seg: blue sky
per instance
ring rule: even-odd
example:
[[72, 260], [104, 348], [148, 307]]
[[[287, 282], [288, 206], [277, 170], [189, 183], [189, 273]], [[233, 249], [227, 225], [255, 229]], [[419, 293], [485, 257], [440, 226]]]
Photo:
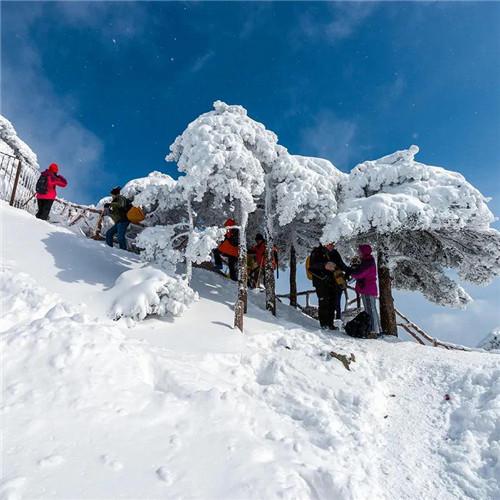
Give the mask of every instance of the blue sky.
[[[42, 165], [57, 161], [70, 183], [64, 195], [77, 202], [95, 202], [114, 186], [157, 169], [176, 176], [175, 165], [163, 162], [171, 143], [197, 115], [210, 110], [215, 99], [245, 106], [251, 115], [278, 134], [281, 143], [296, 154], [326, 157], [345, 172], [361, 161], [376, 158], [415, 143], [421, 148], [418, 160], [461, 172], [486, 195], [493, 197], [490, 207], [500, 215], [500, 36], [500, 3], [479, 2], [405, 3], [349, 3], [283, 2], [277, 3], [129, 2], [1, 2], [2, 79], [1, 109], [39, 156]], [[497, 280], [493, 286], [474, 293], [481, 299], [466, 313], [450, 313], [430, 305], [414, 294], [404, 299], [410, 310], [418, 311], [431, 329], [454, 341], [463, 341], [473, 327], [480, 338], [500, 323]]]
[[107, 192], [109, 187], [158, 169], [175, 175], [175, 165], [163, 162], [170, 144], [192, 119], [209, 109], [216, 98], [245, 106], [252, 116], [277, 133], [281, 142], [293, 153], [326, 157], [346, 171], [362, 160], [375, 158], [415, 143], [421, 147], [420, 160], [460, 171], [488, 195], [495, 196], [499, 177], [500, 45], [498, 34], [500, 3], [292, 3], [87, 2], [2, 2], [2, 111], [40, 156], [41, 164], [58, 161], [70, 180], [68, 195], [81, 202], [94, 201]]

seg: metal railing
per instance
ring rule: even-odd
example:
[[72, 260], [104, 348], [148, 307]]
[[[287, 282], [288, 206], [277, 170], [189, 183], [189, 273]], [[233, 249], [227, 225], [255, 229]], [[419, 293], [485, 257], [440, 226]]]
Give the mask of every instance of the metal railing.
[[34, 211], [36, 204], [34, 198], [35, 188], [40, 172], [35, 168], [25, 163], [19, 158], [15, 156], [4, 152], [0, 152], [0, 198], [8, 202], [12, 206], [19, 208], [23, 208], [29, 211]]

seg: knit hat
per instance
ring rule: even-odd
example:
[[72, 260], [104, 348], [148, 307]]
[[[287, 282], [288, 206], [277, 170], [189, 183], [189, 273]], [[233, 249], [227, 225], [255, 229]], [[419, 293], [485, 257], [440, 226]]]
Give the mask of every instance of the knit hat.
[[55, 163], [51, 163], [48, 168], [49, 171], [53, 173], [58, 173], [58, 171], [59, 169], [57, 164]]
[[110, 191], [111, 196], [112, 195], [119, 195], [121, 191], [121, 187], [119, 186], [115, 187]]
[[228, 227], [236, 225], [235, 221], [231, 218], [228, 218], [224, 223], [224, 227]]

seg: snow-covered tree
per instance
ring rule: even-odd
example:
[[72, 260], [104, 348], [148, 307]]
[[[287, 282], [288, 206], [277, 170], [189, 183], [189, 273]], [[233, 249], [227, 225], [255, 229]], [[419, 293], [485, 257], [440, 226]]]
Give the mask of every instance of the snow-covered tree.
[[217, 100], [214, 104], [214, 110], [202, 115], [188, 125], [187, 129], [173, 143], [166, 161], [176, 161], [180, 171], [187, 174], [178, 181], [182, 187], [188, 208], [190, 233], [194, 231], [194, 222], [193, 203], [202, 203], [207, 195], [214, 207], [230, 206], [238, 223], [240, 233], [238, 298], [235, 309], [235, 327], [243, 330], [243, 315], [246, 304], [246, 231], [249, 214], [255, 211], [257, 198], [264, 192], [265, 176], [261, 163], [271, 161], [276, 155], [275, 147], [277, 140], [276, 136], [261, 124], [249, 118], [245, 109], [240, 106], [231, 106]]
[[0, 116], [0, 152], [2, 152], [16, 156], [24, 162], [30, 167], [36, 170], [39, 170], [38, 160], [36, 155], [27, 144], [18, 137], [17, 133], [12, 124], [8, 119], [1, 115]]
[[[224, 237], [226, 228], [210, 227], [201, 230], [195, 227], [190, 234], [185, 225], [173, 225], [158, 225], [144, 229], [136, 238], [136, 246], [141, 249], [141, 257], [148, 262], [153, 262], [157, 264], [170, 274], [175, 274], [177, 264], [183, 261], [201, 263], [209, 259], [211, 252]], [[188, 283], [191, 277], [187, 276]]]
[[361, 242], [372, 244], [377, 251], [382, 327], [388, 333], [397, 334], [391, 287], [420, 291], [426, 298], [441, 305], [462, 307], [472, 299], [446, 271], [456, 269], [460, 278], [478, 284], [486, 284], [500, 274], [500, 233], [489, 226], [495, 218], [487, 206], [488, 200], [459, 173], [417, 162], [414, 157], [419, 150], [417, 146], [412, 146], [407, 150], [400, 151], [375, 161], [366, 161], [355, 167], [341, 184], [338, 214], [328, 222], [321, 240], [336, 241], [345, 247], [353, 247]]
[[289, 264], [290, 274], [290, 303], [295, 306], [297, 302], [296, 271], [297, 262], [303, 262], [310, 253], [312, 248], [318, 245], [325, 224], [337, 211], [337, 194], [339, 184], [346, 175], [338, 170], [332, 163], [325, 159], [293, 155], [289, 161], [276, 166], [274, 170], [276, 204], [275, 211], [277, 216], [276, 233], [276, 241], [283, 255], [282, 264]]
[[478, 348], [490, 351], [500, 351], [500, 328], [496, 328], [489, 334], [478, 344]]
[[0, 114], [0, 154], [1, 158], [0, 171], [0, 198], [8, 200], [11, 195], [17, 170], [17, 163], [16, 159], [21, 162], [22, 167], [17, 188], [16, 200], [29, 200], [39, 175], [39, 168], [37, 156], [26, 143], [19, 138], [11, 122]]

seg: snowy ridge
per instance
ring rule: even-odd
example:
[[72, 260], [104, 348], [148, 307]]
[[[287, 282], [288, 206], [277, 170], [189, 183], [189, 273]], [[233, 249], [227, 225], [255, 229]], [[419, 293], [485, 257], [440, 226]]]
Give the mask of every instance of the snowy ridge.
[[[2, 229], [22, 231], [22, 238], [3, 238], [6, 257], [0, 276], [3, 315], [0, 324], [4, 395], [0, 407], [5, 434], [3, 475], [0, 481], [0, 498], [94, 498], [313, 499], [496, 499], [500, 494], [499, 478], [500, 448], [500, 366], [497, 354], [452, 352], [395, 340], [358, 340], [319, 331], [315, 322], [282, 304], [275, 319], [267, 314], [260, 293], [251, 293], [244, 336], [231, 329], [235, 285], [210, 272], [194, 269], [192, 285], [200, 297], [181, 318], [153, 319], [129, 327], [128, 322], [110, 320], [102, 303], [121, 273], [145, 266], [133, 256], [80, 237], [1, 204]], [[323, 355], [331, 350], [356, 356], [348, 372], [340, 362]]]

